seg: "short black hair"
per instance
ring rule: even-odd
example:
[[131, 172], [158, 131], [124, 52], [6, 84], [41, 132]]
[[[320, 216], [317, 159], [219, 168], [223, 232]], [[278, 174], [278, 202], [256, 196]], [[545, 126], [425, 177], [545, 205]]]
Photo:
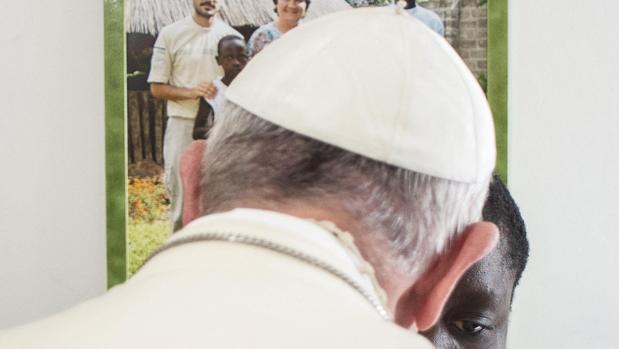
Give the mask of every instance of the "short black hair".
[[484, 220], [494, 223], [499, 227], [501, 243], [505, 242], [505, 254], [507, 266], [514, 272], [515, 280], [514, 287], [517, 285], [527, 264], [529, 253], [529, 243], [527, 237], [525, 224], [518, 207], [515, 202], [509, 191], [499, 177], [495, 175], [490, 185], [488, 198], [483, 209], [483, 216]]
[[[306, 4], [306, 12], [308, 8], [309, 9], [311, 2], [311, 0], [304, 0], [304, 1]], [[278, 0], [273, 0], [275, 6], [276, 6], [274, 10], [275, 13], [277, 13], [277, 4]]]
[[243, 41], [244, 43], [244, 39], [241, 37], [237, 35], [226, 35], [220, 39], [217, 45], [217, 55], [219, 56], [221, 55], [221, 51], [224, 43], [228, 41], [239, 40]]

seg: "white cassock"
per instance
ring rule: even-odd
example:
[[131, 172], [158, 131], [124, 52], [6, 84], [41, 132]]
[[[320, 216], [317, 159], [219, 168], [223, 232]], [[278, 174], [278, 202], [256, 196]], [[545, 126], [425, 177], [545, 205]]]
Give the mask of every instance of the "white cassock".
[[373, 279], [373, 273], [352, 246], [349, 236], [320, 223], [269, 211], [250, 209], [236, 209], [230, 212], [207, 216], [193, 222], [170, 239], [171, 247], [156, 255], [127, 282], [112, 289], [105, 294], [59, 314], [31, 324], [0, 332], [0, 348], [89, 348], [177, 348], [181, 349], [208, 348], [433, 348], [425, 338], [397, 326], [384, 318], [381, 291]]

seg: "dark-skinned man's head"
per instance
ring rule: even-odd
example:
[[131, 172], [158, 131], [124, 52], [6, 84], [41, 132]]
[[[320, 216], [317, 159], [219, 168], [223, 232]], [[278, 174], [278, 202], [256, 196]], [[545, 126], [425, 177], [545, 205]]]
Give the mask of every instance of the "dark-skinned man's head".
[[514, 290], [519, 281], [527, 261], [529, 249], [524, 222], [514, 201], [505, 185], [496, 176], [490, 187], [489, 195], [483, 210], [484, 219], [496, 224], [500, 231], [500, 242], [491, 253], [470, 268], [458, 283], [447, 303], [437, 324], [422, 334], [432, 341], [439, 349], [494, 349], [505, 348], [509, 317]]

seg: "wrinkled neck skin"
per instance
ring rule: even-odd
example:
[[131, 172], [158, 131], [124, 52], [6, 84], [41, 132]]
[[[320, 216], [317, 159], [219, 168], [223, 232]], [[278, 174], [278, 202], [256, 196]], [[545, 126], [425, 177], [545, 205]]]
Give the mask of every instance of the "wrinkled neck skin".
[[387, 306], [390, 313], [395, 313], [397, 301], [410, 287], [411, 276], [403, 271], [389, 258], [390, 254], [384, 241], [377, 241], [373, 238], [371, 232], [366, 231], [358, 224], [358, 220], [348, 215], [342, 210], [338, 210], [336, 205], [323, 201], [314, 205], [305, 202], [301, 203], [297, 202], [273, 203], [250, 201], [244, 201], [216, 210], [220, 212], [226, 211], [236, 208], [251, 208], [268, 210], [286, 214], [300, 218], [332, 222], [341, 230], [348, 232], [353, 236], [355, 244], [361, 253], [364, 259], [372, 265], [375, 271], [377, 280], [387, 295]]

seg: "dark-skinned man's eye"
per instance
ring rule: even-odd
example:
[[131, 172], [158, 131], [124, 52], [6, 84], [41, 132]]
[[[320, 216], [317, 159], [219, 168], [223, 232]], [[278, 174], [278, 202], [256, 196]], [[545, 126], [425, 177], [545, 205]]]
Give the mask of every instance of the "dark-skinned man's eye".
[[480, 334], [483, 331], [487, 329], [487, 326], [481, 324], [473, 321], [467, 320], [458, 320], [451, 323], [456, 329], [464, 334], [471, 336], [475, 336]]

